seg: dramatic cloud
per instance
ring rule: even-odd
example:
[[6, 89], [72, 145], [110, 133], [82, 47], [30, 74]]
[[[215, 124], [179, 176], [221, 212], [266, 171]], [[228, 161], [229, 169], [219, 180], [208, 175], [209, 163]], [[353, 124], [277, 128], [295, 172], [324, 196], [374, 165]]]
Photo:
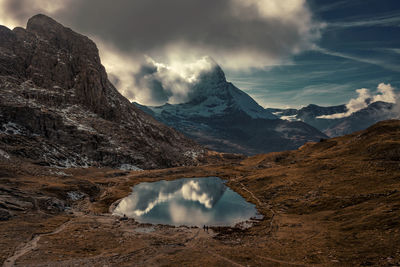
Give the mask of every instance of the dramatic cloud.
[[190, 98], [192, 94], [191, 90], [198, 80], [200, 74], [211, 70], [215, 63], [212, 59], [205, 57], [192, 63], [183, 63], [177, 60], [173, 65], [168, 65], [156, 62], [153, 58], [147, 57], [146, 63], [141, 65], [139, 70], [134, 75], [135, 85], [129, 88], [129, 91], [135, 91], [135, 100], [141, 103], [146, 103], [150, 105], [160, 105], [167, 102], [173, 104], [187, 102]]
[[68, 5], [69, 0], [5, 0], [0, 0], [0, 24], [12, 28], [18, 26], [24, 26], [28, 18], [39, 13], [54, 14], [62, 9]]
[[195, 0], [170, 0], [166, 1], [152, 0], [120, 0], [116, 1], [102, 0], [56, 0], [0, 0], [1, 21], [11, 26], [23, 25], [30, 16], [40, 12], [50, 15], [64, 24], [95, 39], [99, 45], [103, 62], [119, 90], [131, 100], [140, 101], [145, 104], [151, 104], [150, 99], [157, 99], [153, 102], [160, 103], [169, 99], [175, 101], [182, 98], [182, 90], [174, 89], [167, 89], [170, 85], [153, 81], [145, 82], [145, 88], [153, 89], [147, 92], [139, 87], [143, 81], [135, 81], [136, 77], [148, 69], [144, 54], [166, 65], [187, 65], [209, 55], [225, 68], [238, 69], [276, 65], [287, 59], [291, 55], [313, 47], [313, 42], [319, 38], [319, 31], [322, 25], [313, 21], [311, 12], [305, 0], [215, 0], [211, 1]]
[[358, 97], [350, 100], [346, 105], [347, 111], [344, 113], [340, 113], [329, 115], [325, 115], [317, 117], [323, 119], [338, 119], [350, 116], [352, 114], [362, 109], [367, 107], [369, 104], [380, 101], [385, 102], [392, 103], [396, 103], [397, 99], [394, 89], [390, 84], [380, 83], [377, 88], [377, 91], [375, 95], [371, 95], [369, 89], [364, 88], [356, 90]]
[[227, 67], [241, 68], [252, 66], [262, 66], [274, 64], [289, 54], [298, 52], [311, 47], [313, 42], [318, 36], [319, 24], [314, 24], [305, 0], [215, 0], [211, 1], [193, 0], [170, 0], [166, 1], [150, 0], [143, 1], [139, 0], [121, 1], [114, 2], [106, 0], [73, 0], [68, 8], [63, 9], [55, 14], [63, 20], [73, 24], [75, 28], [98, 37], [107, 42], [113, 42], [120, 50], [140, 55], [147, 54], [161, 61], [169, 63], [172, 56], [176, 60], [176, 56], [198, 58], [204, 56], [210, 56]]
[[58, 19], [77, 30], [97, 37], [107, 43], [111, 43], [121, 51], [142, 55], [147, 54], [165, 62], [177, 54], [184, 57], [195, 57], [210, 56], [214, 58], [220, 63], [229, 67], [243, 68], [250, 66], [264, 66], [274, 64], [289, 54], [299, 52], [312, 46], [313, 41], [317, 38], [321, 24], [314, 23], [309, 9], [305, 0], [215, 0], [211, 1], [193, 0], [170, 0], [166, 1], [150, 0], [121, 0], [117, 1], [99, 0], [69, 0], [65, 1], [57, 0], [0, 0], [2, 15], [15, 23], [24, 24], [29, 17], [39, 12], [44, 12]]
[[115, 48], [100, 42], [99, 48], [101, 53], [101, 57], [102, 63], [106, 66], [108, 74], [110, 80], [122, 94], [129, 99], [143, 104], [156, 106], [161, 105], [167, 102], [172, 104], [186, 102], [189, 98], [190, 90], [200, 74], [211, 69], [217, 63], [209, 57], [204, 57], [198, 60], [191, 62], [187, 62], [180, 60], [175, 60], [169, 65], [157, 62], [152, 58], [148, 56], [143, 56], [141, 60], [135, 60], [127, 54], [115, 52]]

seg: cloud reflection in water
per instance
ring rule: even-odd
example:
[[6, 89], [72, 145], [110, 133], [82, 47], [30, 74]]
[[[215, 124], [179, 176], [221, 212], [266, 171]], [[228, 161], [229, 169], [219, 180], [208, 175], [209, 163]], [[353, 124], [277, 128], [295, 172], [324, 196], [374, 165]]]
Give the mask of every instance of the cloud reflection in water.
[[222, 180], [216, 177], [209, 177], [207, 178], [188, 178], [171, 181], [162, 181], [151, 183], [142, 183], [135, 186], [132, 193], [121, 201], [114, 211], [114, 214], [122, 216], [124, 214], [129, 217], [133, 218], [140, 222], [147, 223], [196, 226], [209, 225], [233, 225], [239, 222], [244, 221], [256, 215], [256, 210], [254, 205], [247, 202], [239, 195], [227, 187]]

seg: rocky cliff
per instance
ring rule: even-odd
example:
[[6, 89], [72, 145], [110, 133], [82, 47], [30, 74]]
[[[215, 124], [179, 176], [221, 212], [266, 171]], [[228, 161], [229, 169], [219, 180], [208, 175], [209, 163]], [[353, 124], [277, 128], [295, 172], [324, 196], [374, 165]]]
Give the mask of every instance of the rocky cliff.
[[0, 25], [0, 150], [10, 156], [26, 158], [37, 164], [62, 167], [79, 166], [105, 166], [118, 167], [122, 165], [128, 168], [135, 166], [142, 168], [156, 168], [192, 164], [196, 164], [204, 151], [201, 147], [181, 134], [156, 121], [133, 105], [118, 92], [108, 79], [105, 69], [101, 63], [97, 47], [90, 39], [67, 28], [45, 15], [37, 15], [28, 20], [26, 29], [18, 27], [12, 30]]

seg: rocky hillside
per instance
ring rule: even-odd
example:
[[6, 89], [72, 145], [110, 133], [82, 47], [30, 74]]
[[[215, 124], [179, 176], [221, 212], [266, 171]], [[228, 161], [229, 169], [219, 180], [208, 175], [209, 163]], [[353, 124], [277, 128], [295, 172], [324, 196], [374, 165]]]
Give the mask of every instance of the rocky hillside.
[[[62, 170], [58, 175], [48, 173], [49, 167], [8, 164], [0, 154], [0, 238], [0, 263], [4, 261], [4, 266], [105, 266], [193, 266], [400, 266], [400, 121], [381, 122], [363, 131], [344, 136], [307, 144], [298, 150], [258, 155], [241, 160], [227, 160], [218, 164], [133, 172], [94, 168]], [[228, 186], [256, 205], [258, 210], [264, 217], [260, 220], [252, 220], [234, 227], [211, 227], [208, 233], [199, 228], [142, 224], [132, 219], [119, 218], [110, 214], [110, 207], [131, 193], [132, 187], [142, 182], [150, 182], [188, 177], [204, 177], [217, 176], [223, 178]], [[175, 208], [172, 212], [181, 214], [182, 208]]]
[[327, 136], [304, 122], [291, 122], [279, 119], [269, 111], [260, 106], [255, 100], [226, 80], [224, 72], [216, 63], [210, 71], [202, 73], [191, 89], [193, 95], [190, 101], [180, 104], [167, 104], [158, 107], [144, 106], [136, 104], [140, 108], [160, 121], [184, 133], [198, 142], [216, 151], [232, 153], [253, 154], [295, 149], [309, 141], [316, 141]]
[[105, 69], [101, 63], [96, 45], [88, 38], [75, 32], [44, 15], [37, 15], [28, 20], [26, 29], [18, 27], [12, 30], [0, 25], [0, 152], [8, 156], [25, 158], [39, 165], [67, 167], [76, 166], [106, 166], [130, 168], [150, 168], [174, 166], [197, 163], [203, 152], [201, 147], [177, 132], [156, 121], [134, 106], [118, 92], [108, 79]]

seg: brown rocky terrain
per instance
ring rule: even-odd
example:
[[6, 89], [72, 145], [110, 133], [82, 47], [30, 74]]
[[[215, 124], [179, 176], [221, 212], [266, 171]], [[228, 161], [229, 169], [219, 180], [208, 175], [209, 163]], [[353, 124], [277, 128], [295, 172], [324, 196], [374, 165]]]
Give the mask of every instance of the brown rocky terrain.
[[[214, 154], [216, 164], [193, 167], [184, 167], [147, 171], [119, 171], [105, 168], [59, 169], [22, 162], [20, 158], [2, 153], [0, 157], [0, 258], [4, 265], [41, 266], [263, 266], [400, 266], [400, 121], [394, 120], [381, 122], [363, 131], [349, 135], [307, 144], [297, 150], [259, 155], [242, 160], [223, 158], [218, 154]], [[115, 201], [129, 194], [132, 186], [141, 182], [205, 176], [217, 176], [227, 180], [227, 185], [255, 204], [264, 217], [261, 221], [252, 221], [252, 227], [213, 228], [209, 233], [197, 228], [143, 225], [131, 219], [123, 220], [110, 214], [110, 208]]]
[[201, 147], [181, 134], [156, 121], [134, 106], [115, 89], [108, 79], [105, 69], [101, 64], [97, 47], [89, 38], [76, 33], [44, 15], [36, 15], [28, 21], [26, 29], [18, 27], [12, 30], [0, 25], [0, 149], [10, 155], [26, 159], [39, 165], [64, 167], [85, 166], [108, 166], [128, 169], [141, 168], [155, 168], [197, 164], [204, 152]]

